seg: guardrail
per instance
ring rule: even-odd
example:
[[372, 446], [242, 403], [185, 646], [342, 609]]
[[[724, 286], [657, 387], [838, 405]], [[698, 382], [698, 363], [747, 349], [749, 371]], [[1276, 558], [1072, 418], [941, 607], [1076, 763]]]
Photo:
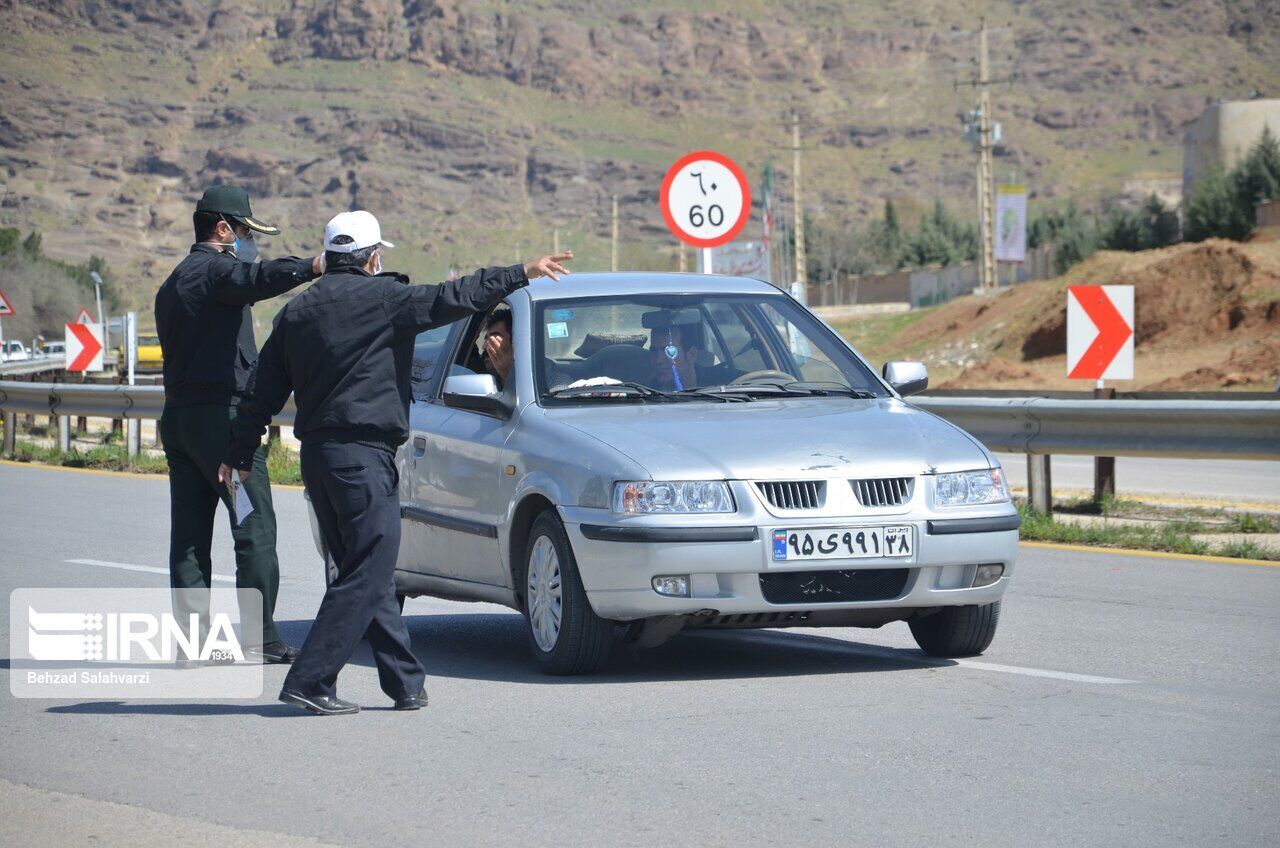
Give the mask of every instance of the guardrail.
[[[70, 440], [70, 417], [75, 416], [120, 419], [125, 421], [158, 420], [163, 412], [164, 388], [158, 385], [82, 384], [0, 381], [0, 411], [5, 412], [3, 446], [3, 456], [12, 456], [16, 447], [16, 415], [46, 415], [58, 419], [59, 443], [63, 450], [68, 449]], [[285, 408], [271, 423], [276, 426], [293, 424], [295, 408], [291, 397]], [[137, 452], [137, 439], [135, 435], [128, 440], [130, 455]]]
[[66, 358], [61, 353], [51, 355], [43, 355], [22, 360], [0, 362], [0, 376], [8, 377], [35, 374], [52, 371], [62, 370]]
[[[961, 426], [992, 450], [1027, 454], [1032, 504], [1047, 504], [1051, 489], [1048, 458], [1051, 454], [1280, 460], [1280, 400], [1106, 400], [1029, 397], [978, 398], [974, 397], [924, 396], [912, 398], [911, 404]], [[65, 448], [69, 439], [68, 415], [131, 420], [160, 418], [164, 405], [163, 386], [0, 382], [0, 410], [5, 411], [4, 455], [12, 455], [16, 436], [16, 414], [47, 415], [59, 418], [60, 441]], [[292, 400], [272, 424], [293, 425], [294, 411]]]

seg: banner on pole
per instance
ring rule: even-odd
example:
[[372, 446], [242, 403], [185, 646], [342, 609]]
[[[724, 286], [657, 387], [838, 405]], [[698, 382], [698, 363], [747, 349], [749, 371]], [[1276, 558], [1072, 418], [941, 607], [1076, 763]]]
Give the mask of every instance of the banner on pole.
[[997, 221], [995, 255], [996, 261], [1024, 263], [1026, 257], [1027, 199], [1025, 186], [1018, 184], [998, 185], [997, 192], [996, 215]]

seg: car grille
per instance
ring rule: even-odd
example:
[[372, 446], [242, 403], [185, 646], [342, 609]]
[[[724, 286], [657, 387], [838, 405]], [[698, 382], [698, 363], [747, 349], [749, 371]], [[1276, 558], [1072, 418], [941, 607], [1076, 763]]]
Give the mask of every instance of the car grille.
[[819, 509], [825, 504], [826, 492], [826, 481], [771, 481], [755, 483], [757, 487], [771, 505], [778, 509], [797, 510]]
[[849, 480], [860, 504], [865, 507], [880, 507], [899, 506], [910, 500], [914, 486], [914, 477], [895, 477], [891, 478], [865, 479]]
[[900, 596], [906, 584], [909, 569], [903, 568], [875, 569], [781, 572], [761, 573], [759, 577], [762, 594], [767, 602], [777, 604], [817, 603], [886, 600]]

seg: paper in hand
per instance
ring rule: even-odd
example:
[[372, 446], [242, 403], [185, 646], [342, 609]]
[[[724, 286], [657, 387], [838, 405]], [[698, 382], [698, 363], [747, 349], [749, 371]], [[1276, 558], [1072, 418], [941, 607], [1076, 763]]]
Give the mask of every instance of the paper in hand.
[[246, 517], [254, 511], [253, 505], [237, 473], [232, 471], [232, 483], [234, 494], [234, 510], [236, 526], [240, 526]]

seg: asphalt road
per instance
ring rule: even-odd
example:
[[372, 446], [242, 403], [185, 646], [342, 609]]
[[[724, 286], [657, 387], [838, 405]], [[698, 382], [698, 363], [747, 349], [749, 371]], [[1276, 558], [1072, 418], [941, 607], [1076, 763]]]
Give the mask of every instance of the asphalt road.
[[[267, 668], [267, 691], [259, 701], [214, 703], [43, 701], [0, 696], [0, 845], [267, 845], [924, 845], [1280, 845], [1280, 569], [1179, 559], [1099, 554], [1024, 546], [996, 641], [984, 658], [958, 663], [929, 661], [916, 651], [903, 624], [876, 631], [772, 631], [686, 636], [639, 656], [619, 650], [604, 675], [572, 679], [544, 678], [530, 666], [518, 616], [496, 607], [411, 599], [406, 610], [416, 649], [428, 666], [431, 707], [417, 714], [388, 711], [366, 652], [340, 678], [340, 693], [367, 706], [358, 717], [312, 717], [273, 701], [284, 669]], [[82, 558], [162, 569], [166, 561], [167, 497], [163, 481], [0, 465], [0, 581], [5, 591], [32, 586], [159, 586], [161, 574], [67, 562]], [[300, 643], [323, 590], [300, 491], [277, 489], [283, 575], [278, 615], [287, 638]], [[231, 573], [230, 534], [219, 526], [214, 571]]]
[[[1235, 503], [1280, 504], [1280, 462], [1245, 460], [1193, 460], [1137, 457], [1119, 457], [1116, 461], [1116, 487], [1118, 496], [1166, 496]], [[1085, 456], [1054, 456], [1051, 460], [1052, 484], [1055, 490], [1093, 490], [1094, 458]], [[1025, 454], [997, 454], [1013, 487], [1025, 489], [1027, 476], [1027, 458]]]

